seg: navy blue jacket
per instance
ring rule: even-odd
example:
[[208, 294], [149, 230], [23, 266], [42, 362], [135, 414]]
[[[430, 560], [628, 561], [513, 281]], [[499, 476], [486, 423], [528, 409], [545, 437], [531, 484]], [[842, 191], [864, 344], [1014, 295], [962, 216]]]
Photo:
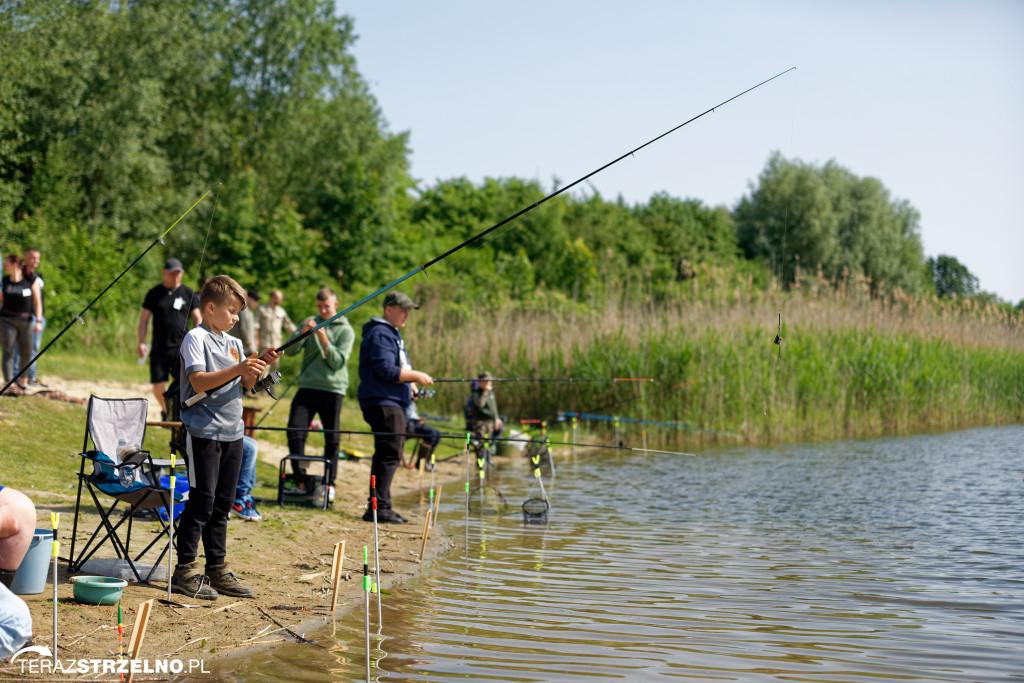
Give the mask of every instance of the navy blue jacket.
[[360, 382], [357, 395], [360, 406], [365, 407], [388, 405], [399, 407], [404, 410], [411, 402], [410, 384], [399, 381], [402, 365], [406, 360], [404, 342], [398, 329], [382, 318], [374, 317], [363, 326], [359, 360], [359, 376]]

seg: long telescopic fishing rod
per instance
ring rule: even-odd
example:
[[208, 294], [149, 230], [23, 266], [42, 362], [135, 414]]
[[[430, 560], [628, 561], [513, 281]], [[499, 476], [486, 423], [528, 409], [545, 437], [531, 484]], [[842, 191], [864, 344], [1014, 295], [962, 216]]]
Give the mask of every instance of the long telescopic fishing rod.
[[[346, 435], [393, 436], [412, 437], [416, 435], [406, 433], [332, 429], [293, 428], [285, 427], [261, 427], [254, 426], [245, 428], [249, 430], [312, 432]], [[576, 446], [582, 448], [605, 449], [692, 456], [696, 454], [685, 452], [668, 451], [622, 446], [612, 446], [600, 444], [553, 441], [548, 441], [548, 445], [557, 445]], [[493, 442], [530, 443], [533, 439], [529, 437], [509, 438], [499, 438], [495, 437], [487, 440]], [[462, 442], [465, 438], [465, 433], [447, 433], [441, 432], [439, 438]]]
[[721, 431], [699, 428], [679, 422], [670, 422], [654, 421], [630, 418], [605, 415], [566, 411], [559, 413], [559, 418], [561, 422], [568, 418], [573, 418], [634, 424], [656, 426], [708, 433], [718, 435], [723, 435], [738, 438], [742, 438], [742, 436], [731, 432]]
[[222, 184], [218, 182], [209, 189], [158, 237], [133, 261], [76, 316], [28, 362], [24, 364], [22, 368], [0, 391], [0, 396], [59, 339], [64, 335], [76, 321], [84, 325], [83, 315], [152, 249], [158, 244], [163, 244], [164, 237], [216, 188]]
[[317, 329], [350, 312], [384, 292], [438, 263], [465, 247], [477, 241], [502, 226], [533, 210], [546, 202], [594, 176], [676, 131], [756, 89], [795, 69], [791, 67], [729, 98], [693, 117], [679, 124], [568, 184], [473, 236], [438, 256], [375, 291], [307, 331], [291, 339], [274, 351], [278, 353], [314, 333]]
[[482, 381], [499, 382], [572, 382], [580, 383], [585, 382], [653, 382], [653, 378], [576, 378], [570, 377], [568, 378], [489, 378], [485, 379], [475, 378], [433, 378], [433, 383], [466, 383]]

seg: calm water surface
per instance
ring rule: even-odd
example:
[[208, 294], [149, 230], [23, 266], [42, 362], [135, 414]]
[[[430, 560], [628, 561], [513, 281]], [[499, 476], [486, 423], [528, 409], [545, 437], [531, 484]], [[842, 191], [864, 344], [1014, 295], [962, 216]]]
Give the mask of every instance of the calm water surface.
[[[876, 681], [896, 680], [965, 681], [1024, 680], [1024, 577], [1020, 536], [1024, 510], [1024, 427], [1004, 427], [904, 438], [707, 452], [698, 457], [581, 455], [557, 460], [557, 477], [546, 482], [553, 506], [548, 526], [524, 526], [517, 509], [504, 516], [473, 516], [464, 525], [464, 502], [450, 493], [442, 508], [442, 523], [460, 547], [427, 565], [422, 577], [405, 583], [384, 598], [384, 640], [374, 639], [375, 681], [551, 681], [689, 679], [695, 680]], [[222, 674], [235, 680], [364, 680], [362, 605], [329, 629], [315, 635], [324, 648], [290, 645], [249, 656], [238, 670]], [[514, 507], [526, 498], [532, 482], [524, 467], [508, 467], [494, 479]]]

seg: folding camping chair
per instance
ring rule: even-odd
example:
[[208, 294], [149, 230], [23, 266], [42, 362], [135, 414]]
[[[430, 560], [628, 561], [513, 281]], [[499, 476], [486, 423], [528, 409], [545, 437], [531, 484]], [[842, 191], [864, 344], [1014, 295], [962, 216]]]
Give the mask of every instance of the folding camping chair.
[[[160, 526], [155, 536], [144, 549], [133, 557], [130, 550], [134, 514], [140, 509], [164, 507], [168, 512], [173, 510], [168, 489], [159, 485], [153, 458], [149, 452], [141, 449], [145, 438], [148, 403], [147, 399], [105, 399], [90, 395], [80, 468], [78, 492], [69, 558], [70, 571], [80, 571], [83, 564], [109, 540], [119, 560], [125, 561], [138, 581], [148, 581], [169, 549], [166, 543], [144, 579], [135, 564], [163, 538], [169, 543], [169, 524], [154, 513], [154, 522]], [[101, 521], [83, 548], [75, 555], [77, 528], [81, 514], [82, 488], [87, 488]], [[114, 501], [107, 508], [100, 496]], [[174, 500], [181, 501], [183, 494], [175, 491]], [[86, 471], [86, 462], [91, 464], [91, 472]], [[120, 518], [115, 520], [115, 512], [120, 512]], [[173, 520], [173, 512], [169, 512], [168, 519]], [[119, 534], [125, 530], [123, 542]], [[90, 439], [94, 449], [89, 450]]]

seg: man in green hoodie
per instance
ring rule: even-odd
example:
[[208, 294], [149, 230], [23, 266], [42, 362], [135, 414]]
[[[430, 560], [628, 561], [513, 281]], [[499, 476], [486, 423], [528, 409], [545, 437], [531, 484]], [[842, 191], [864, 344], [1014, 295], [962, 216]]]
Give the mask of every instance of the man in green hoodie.
[[[292, 402], [288, 425], [288, 445], [290, 454], [305, 455], [306, 434], [314, 415], [319, 415], [324, 429], [325, 448], [324, 455], [328, 462], [329, 499], [334, 498], [334, 486], [340, 442], [340, 433], [328, 431], [339, 429], [342, 404], [348, 385], [348, 361], [355, 338], [354, 331], [346, 317], [340, 316], [304, 339], [302, 343], [289, 346], [284, 353], [292, 355], [301, 353], [303, 361], [298, 390]], [[292, 337], [307, 332], [337, 314], [338, 303], [334, 291], [324, 286], [316, 295], [318, 315], [304, 320]], [[302, 466], [293, 460], [293, 469], [298, 473], [304, 473]]]

